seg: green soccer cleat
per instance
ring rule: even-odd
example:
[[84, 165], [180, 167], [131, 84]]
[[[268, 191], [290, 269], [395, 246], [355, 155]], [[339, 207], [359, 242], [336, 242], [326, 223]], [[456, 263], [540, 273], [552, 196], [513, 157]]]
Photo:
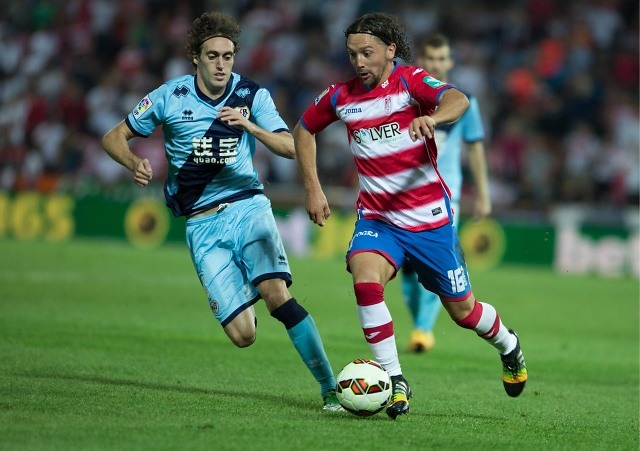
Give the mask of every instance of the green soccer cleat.
[[402, 375], [398, 375], [396, 376], [391, 376], [392, 388], [392, 395], [389, 404], [386, 409], [386, 412], [389, 417], [395, 420], [398, 415], [403, 415], [409, 413], [409, 400], [412, 396], [412, 393], [408, 383]]
[[527, 371], [524, 358], [520, 347], [520, 343], [516, 333], [512, 330], [509, 330], [510, 333], [516, 336], [517, 341], [516, 346], [512, 351], [505, 355], [501, 355], [503, 370], [502, 378], [505, 391], [511, 397], [517, 397], [522, 393], [527, 379]]
[[342, 411], [346, 411], [340, 404], [336, 395], [335, 389], [331, 389], [323, 395], [323, 410], [328, 411], [337, 412]]

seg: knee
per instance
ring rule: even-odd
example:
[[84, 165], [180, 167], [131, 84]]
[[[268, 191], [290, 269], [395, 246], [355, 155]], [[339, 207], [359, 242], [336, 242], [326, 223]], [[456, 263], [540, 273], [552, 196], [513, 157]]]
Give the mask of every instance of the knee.
[[251, 346], [255, 342], [256, 338], [255, 332], [252, 334], [239, 334], [229, 337], [234, 345], [239, 348], [245, 348]]
[[254, 324], [246, 323], [241, 325], [234, 324], [235, 327], [229, 327], [225, 328], [225, 332], [231, 341], [234, 345], [240, 348], [244, 348], [250, 346], [255, 342], [256, 338], [256, 330]]
[[452, 319], [459, 325], [474, 311], [475, 305], [475, 299], [468, 299], [461, 301], [456, 302], [444, 301], [442, 303], [444, 307], [447, 311]]

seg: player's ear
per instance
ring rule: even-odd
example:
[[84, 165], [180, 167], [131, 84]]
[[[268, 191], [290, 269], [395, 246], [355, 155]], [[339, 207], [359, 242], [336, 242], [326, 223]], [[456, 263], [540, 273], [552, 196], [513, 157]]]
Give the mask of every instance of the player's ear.
[[396, 49], [397, 48], [395, 43], [391, 43], [391, 44], [387, 46], [387, 56], [389, 59], [393, 59], [395, 57]]

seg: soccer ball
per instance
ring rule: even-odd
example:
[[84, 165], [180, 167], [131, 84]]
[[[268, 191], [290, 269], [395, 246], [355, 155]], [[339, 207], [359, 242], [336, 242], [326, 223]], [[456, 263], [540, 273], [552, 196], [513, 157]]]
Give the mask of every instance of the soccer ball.
[[336, 393], [339, 401], [343, 408], [356, 415], [365, 417], [374, 415], [382, 410], [387, 404], [392, 393], [392, 387], [389, 375], [378, 362], [368, 359], [356, 359], [345, 366], [337, 376]]

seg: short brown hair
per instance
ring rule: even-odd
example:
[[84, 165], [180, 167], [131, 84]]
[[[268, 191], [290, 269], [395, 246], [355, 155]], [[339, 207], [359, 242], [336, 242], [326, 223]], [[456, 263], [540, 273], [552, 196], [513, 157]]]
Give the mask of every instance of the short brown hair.
[[421, 41], [421, 50], [425, 47], [431, 47], [438, 48], [446, 46], [450, 46], [450, 42], [448, 38], [444, 35], [440, 33], [436, 33], [428, 36]]
[[204, 42], [213, 37], [223, 37], [228, 39], [234, 43], [234, 54], [237, 50], [237, 39], [241, 31], [237, 22], [233, 17], [228, 14], [219, 12], [205, 13], [195, 20], [187, 35], [187, 43], [186, 48], [189, 59], [193, 63], [193, 58], [199, 56]]

